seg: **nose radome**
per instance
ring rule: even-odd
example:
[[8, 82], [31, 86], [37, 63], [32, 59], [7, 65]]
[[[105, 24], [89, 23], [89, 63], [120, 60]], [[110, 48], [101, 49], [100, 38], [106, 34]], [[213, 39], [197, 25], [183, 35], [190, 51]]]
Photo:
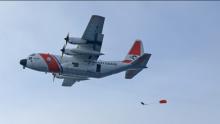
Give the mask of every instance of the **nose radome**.
[[28, 65], [27, 64], [27, 59], [22, 59], [21, 61], [20, 59], [20, 64], [24, 66]]

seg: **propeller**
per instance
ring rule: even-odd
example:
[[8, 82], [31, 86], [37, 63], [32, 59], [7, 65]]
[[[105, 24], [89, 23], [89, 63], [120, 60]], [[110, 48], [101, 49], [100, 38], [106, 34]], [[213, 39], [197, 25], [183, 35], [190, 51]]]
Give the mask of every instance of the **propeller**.
[[66, 46], [69, 41], [69, 31], [67, 35], [64, 39], [66, 41], [65, 44], [66, 44]]
[[63, 59], [64, 51], [65, 53], [66, 44], [64, 44], [63, 48], [61, 50], [62, 54], [61, 55], [61, 61]]
[[68, 42], [69, 42], [69, 31], [67, 35], [64, 39], [65, 41], [65, 43], [62, 49], [61, 50], [62, 54], [61, 55], [61, 59], [62, 61], [65, 50], [66, 47]]

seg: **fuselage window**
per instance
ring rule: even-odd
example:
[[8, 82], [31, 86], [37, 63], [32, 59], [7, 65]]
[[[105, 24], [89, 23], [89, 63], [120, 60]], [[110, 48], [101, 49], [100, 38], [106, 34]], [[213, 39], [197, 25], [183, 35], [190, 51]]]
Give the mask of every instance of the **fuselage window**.
[[98, 64], [97, 63], [96, 72], [101, 72], [101, 66], [102, 65]]
[[79, 63], [76, 63], [74, 62], [72, 63], [74, 67], [79, 67]]

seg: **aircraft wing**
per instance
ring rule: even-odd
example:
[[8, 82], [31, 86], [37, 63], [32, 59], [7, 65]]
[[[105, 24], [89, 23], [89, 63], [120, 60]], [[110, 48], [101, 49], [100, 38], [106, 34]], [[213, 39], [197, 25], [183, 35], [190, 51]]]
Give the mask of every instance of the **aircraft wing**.
[[69, 76], [65, 75], [61, 75], [61, 77], [59, 77], [64, 79], [62, 85], [62, 86], [66, 86], [70, 87], [76, 82], [78, 82], [84, 80], [89, 80], [88, 77], [79, 76], [75, 75], [67, 75]]
[[76, 81], [76, 80], [69, 78], [64, 78], [62, 85], [62, 86], [66, 86], [71, 87]]
[[79, 59], [86, 60], [90, 60], [92, 61], [97, 60], [100, 55], [103, 55], [100, 53], [103, 40], [104, 36], [102, 33], [105, 18], [101, 16], [95, 15], [93, 15], [90, 20], [88, 24], [84, 33], [81, 38], [87, 41], [87, 43], [83, 44], [78, 44], [77, 48], [76, 49], [80, 51], [89, 51], [88, 54], [84, 54], [74, 55]]

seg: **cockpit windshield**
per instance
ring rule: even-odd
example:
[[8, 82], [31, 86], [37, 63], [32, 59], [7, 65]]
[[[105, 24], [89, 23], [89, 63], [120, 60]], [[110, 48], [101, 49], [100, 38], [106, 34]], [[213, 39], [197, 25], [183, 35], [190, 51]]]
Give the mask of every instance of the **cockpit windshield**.
[[37, 54], [32, 53], [34, 54], [32, 54], [28, 57], [28, 61], [29, 59], [32, 63], [32, 58]]
[[35, 56], [37, 54], [32, 53], [34, 54], [29, 55], [31, 56]]

